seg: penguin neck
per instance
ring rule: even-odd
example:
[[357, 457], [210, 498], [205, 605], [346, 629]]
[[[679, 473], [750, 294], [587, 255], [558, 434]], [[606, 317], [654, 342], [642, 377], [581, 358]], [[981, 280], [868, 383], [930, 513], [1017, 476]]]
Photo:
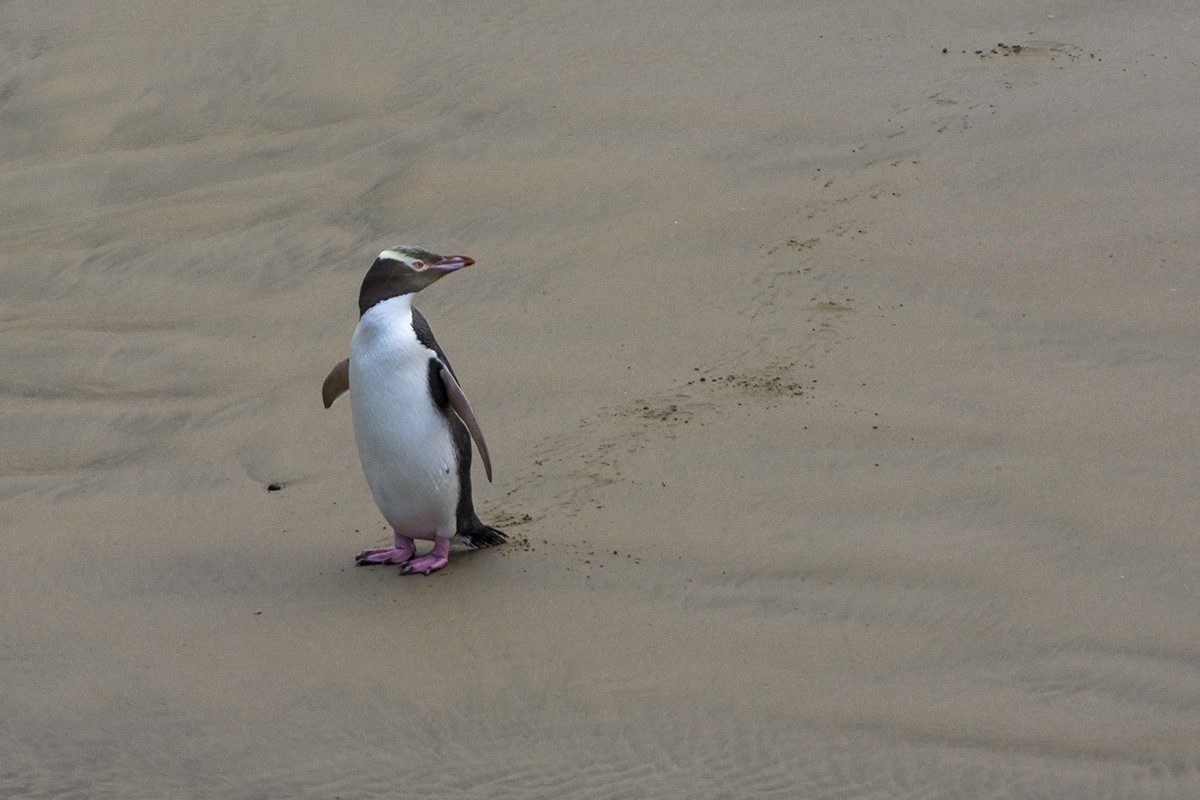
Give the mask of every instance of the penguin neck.
[[374, 304], [361, 315], [352, 344], [358, 343], [363, 346], [372, 346], [384, 341], [399, 342], [417, 342], [413, 324], [412, 293], [392, 297]]
[[411, 325], [413, 293], [400, 294], [374, 303], [360, 314], [360, 322], [379, 320], [379, 321], [388, 320], [390, 324], [407, 320]]

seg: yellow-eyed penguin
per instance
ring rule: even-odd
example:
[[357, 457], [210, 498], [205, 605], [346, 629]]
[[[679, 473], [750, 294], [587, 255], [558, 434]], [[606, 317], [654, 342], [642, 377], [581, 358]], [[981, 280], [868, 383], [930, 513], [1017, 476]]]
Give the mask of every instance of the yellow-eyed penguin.
[[[471, 493], [471, 438], [476, 442], [489, 482], [492, 472], [487, 448], [477, 421], [449, 363], [423, 316], [412, 305], [413, 295], [445, 275], [475, 263], [468, 256], [441, 256], [414, 246], [396, 246], [382, 251], [366, 274], [359, 295], [360, 319], [351, 340], [350, 357], [335, 366], [324, 382], [322, 393], [326, 409], [347, 389], [350, 393], [354, 432], [363, 470], [377, 505], [394, 532], [394, 546], [364, 550], [356, 556], [357, 565], [400, 564], [402, 573], [431, 573], [447, 564], [451, 541], [481, 548], [505, 542], [505, 534], [484, 524], [475, 513]], [[433, 540], [434, 548], [424, 556], [415, 556], [415, 539]]]

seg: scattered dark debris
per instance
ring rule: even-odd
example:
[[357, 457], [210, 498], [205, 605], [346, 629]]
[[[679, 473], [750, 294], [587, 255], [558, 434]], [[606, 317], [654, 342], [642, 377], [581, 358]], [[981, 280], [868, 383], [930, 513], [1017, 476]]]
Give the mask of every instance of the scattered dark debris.
[[527, 513], [519, 513], [513, 512], [499, 511], [497, 512], [489, 512], [488, 516], [494, 524], [502, 529], [519, 526], [533, 521], [533, 517]]
[[816, 246], [820, 241], [819, 237], [809, 238], [810, 239], [801, 240], [794, 238], [790, 238], [787, 242], [787, 246], [792, 249], [800, 251], [810, 249]]
[[1019, 44], [1009, 46], [1003, 43], [998, 43], [990, 52], [990, 54], [1000, 54], [1006, 56], [1010, 54], [1018, 54], [1026, 48]]
[[644, 418], [662, 421], [668, 421], [675, 417], [678, 411], [678, 407], [674, 403], [662, 408], [653, 408], [648, 405], [643, 405], [641, 409], [641, 414]]
[[[990, 48], [977, 49], [972, 52], [981, 58], [986, 58], [1016, 56], [1025, 53], [1031, 53], [1047, 56], [1052, 62], [1062, 55], [1072, 61], [1082, 56], [1082, 49], [1076, 46], [1061, 42], [1031, 42], [1027, 44], [1007, 44], [1001, 42]], [[947, 53], [949, 48], [943, 48], [942, 52]], [[1094, 53], [1089, 55], [1094, 58]]]
[[516, 550], [524, 552], [533, 552], [535, 548], [527, 536], [519, 534], [511, 535], [501, 552]]
[[[760, 376], [741, 374], [729, 374], [729, 375], [710, 377], [709, 382], [716, 384], [723, 384], [744, 390], [746, 392], [802, 397], [807, 391], [798, 383], [785, 381], [781, 376]], [[689, 381], [689, 386], [694, 382]]]

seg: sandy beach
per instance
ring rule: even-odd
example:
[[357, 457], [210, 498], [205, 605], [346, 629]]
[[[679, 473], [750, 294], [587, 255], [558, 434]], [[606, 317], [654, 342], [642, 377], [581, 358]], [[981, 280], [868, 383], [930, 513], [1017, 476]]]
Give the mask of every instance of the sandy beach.
[[[1200, 798], [1200, 415], [1200, 178], [1200, 20], [1192, 3], [911, 3], [895, 11], [870, 2], [398, 4], [109, 2], [0, 4], [0, 510], [0, 658], [0, 796], [16, 798], [908, 798]], [[478, 260], [418, 296], [486, 431], [496, 479], [474, 472], [479, 515], [511, 536], [503, 548], [455, 552], [448, 567], [428, 577], [354, 566], [354, 553], [390, 540], [358, 465], [348, 403], [322, 408], [320, 381], [348, 349], [361, 277], [382, 248], [405, 242]]]

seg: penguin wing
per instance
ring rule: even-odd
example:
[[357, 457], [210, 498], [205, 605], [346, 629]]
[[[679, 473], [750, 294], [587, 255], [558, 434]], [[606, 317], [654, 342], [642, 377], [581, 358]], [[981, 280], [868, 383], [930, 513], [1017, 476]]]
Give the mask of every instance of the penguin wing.
[[478, 449], [484, 465], [488, 481], [492, 482], [492, 469], [486, 444], [480, 427], [468, 400], [453, 374], [446, 363], [441, 363], [439, 371], [439, 376], [445, 389], [449, 403], [456, 413], [466, 426]]
[[[432, 374], [440, 378], [448, 400], [455, 412], [468, 428], [483, 461], [487, 478], [492, 482], [492, 471], [489, 456], [483, 434], [468, 400], [457, 381], [448, 358], [436, 340], [426, 319], [417, 309], [413, 307], [412, 311], [414, 331], [419, 342], [435, 352], [436, 356], [436, 367], [431, 368]], [[439, 400], [439, 405], [445, 406], [445, 402]]]
[[349, 358], [345, 358], [335, 365], [325, 379], [322, 388], [322, 397], [325, 409], [330, 408], [335, 400], [349, 389]]

